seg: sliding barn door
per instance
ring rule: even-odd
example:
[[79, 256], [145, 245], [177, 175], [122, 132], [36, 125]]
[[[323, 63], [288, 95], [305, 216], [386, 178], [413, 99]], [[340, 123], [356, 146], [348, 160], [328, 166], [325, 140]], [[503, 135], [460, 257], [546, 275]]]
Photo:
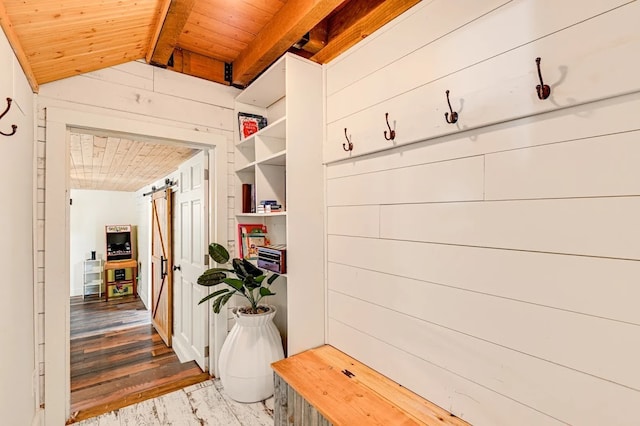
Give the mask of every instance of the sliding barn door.
[[154, 193], [152, 199], [152, 302], [152, 324], [167, 346], [171, 346], [172, 326], [173, 321], [172, 278], [172, 193], [171, 188]]

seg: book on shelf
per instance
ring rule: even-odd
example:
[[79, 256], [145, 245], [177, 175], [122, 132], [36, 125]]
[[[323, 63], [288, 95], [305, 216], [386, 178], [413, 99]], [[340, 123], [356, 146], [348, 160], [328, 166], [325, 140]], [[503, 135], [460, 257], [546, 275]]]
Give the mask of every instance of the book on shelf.
[[250, 213], [254, 212], [252, 201], [252, 189], [253, 185], [245, 183], [246, 184], [242, 184], [242, 213]]
[[256, 212], [259, 213], [268, 213], [284, 211], [282, 209], [282, 205], [277, 202], [279, 201], [273, 200], [261, 200], [257, 208]]
[[260, 224], [238, 224], [238, 237], [239, 245], [238, 243], [239, 257], [249, 260], [255, 260], [258, 256], [258, 247], [269, 243], [266, 225]]

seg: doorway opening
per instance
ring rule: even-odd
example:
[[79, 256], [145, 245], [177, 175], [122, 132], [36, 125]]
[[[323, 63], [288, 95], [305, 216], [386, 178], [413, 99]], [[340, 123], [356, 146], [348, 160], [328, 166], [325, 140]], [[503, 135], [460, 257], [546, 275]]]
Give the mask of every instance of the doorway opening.
[[[176, 127], [171, 123], [151, 122], [144, 120], [110, 116], [107, 110], [101, 113], [71, 110], [50, 106], [46, 112], [46, 167], [45, 171], [46, 187], [45, 198], [44, 261], [46, 267], [44, 271], [44, 301], [47, 326], [44, 330], [43, 356], [44, 360], [44, 383], [45, 423], [50, 424], [63, 424], [70, 414], [70, 353], [69, 349], [70, 333], [69, 319], [70, 313], [69, 300], [70, 296], [69, 239], [69, 186], [68, 182], [69, 158], [67, 136], [71, 129], [82, 129], [94, 133], [98, 132], [133, 136], [141, 140], [153, 139], [173, 142], [182, 141], [210, 151], [211, 174], [209, 195], [211, 199], [209, 241], [227, 240], [227, 156], [226, 152], [227, 138], [223, 135]], [[215, 372], [215, 361], [226, 335], [226, 322], [213, 315], [209, 324], [209, 336], [212, 347], [209, 362], [210, 371]]]
[[[185, 184], [190, 185], [194, 175], [182, 173], [185, 164], [199, 164], [206, 169], [204, 151], [179, 143], [158, 143], [154, 141], [138, 141], [116, 135], [104, 135], [71, 130], [69, 136], [70, 212], [69, 216], [70, 246], [70, 419], [80, 420], [208, 379], [207, 366], [201, 358], [198, 365], [183, 349], [179, 358], [171, 347], [173, 311], [182, 317], [189, 316], [190, 305], [173, 307], [172, 269], [173, 265], [173, 202], [180, 203]], [[173, 197], [170, 182], [182, 180], [177, 197]], [[207, 182], [201, 182], [199, 199], [205, 198]], [[201, 217], [208, 217], [207, 203], [202, 203]], [[163, 254], [157, 260], [154, 252], [160, 246]], [[155, 191], [160, 182], [166, 182], [163, 191]], [[207, 337], [206, 322], [199, 331]], [[200, 223], [197, 231], [207, 228]]]

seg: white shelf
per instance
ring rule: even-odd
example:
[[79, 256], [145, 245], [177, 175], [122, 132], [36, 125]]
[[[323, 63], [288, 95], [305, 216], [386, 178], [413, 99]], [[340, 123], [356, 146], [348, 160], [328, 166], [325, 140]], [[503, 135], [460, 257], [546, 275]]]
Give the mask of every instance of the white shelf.
[[102, 295], [102, 291], [104, 272], [102, 259], [88, 259], [83, 261], [83, 298], [88, 295], [93, 295], [97, 294], [100, 298]]
[[286, 56], [283, 56], [273, 64], [260, 76], [236, 97], [236, 101], [241, 103], [253, 105], [264, 108], [267, 108], [285, 96], [286, 78]]
[[282, 212], [262, 213], [239, 213], [235, 215], [238, 217], [260, 217], [281, 216], [286, 216], [288, 212], [284, 211], [280, 211]]
[[285, 166], [286, 164], [286, 150], [283, 150], [263, 159], [259, 161], [256, 161], [256, 164], [262, 165], [263, 164], [268, 165], [272, 165]]
[[322, 69], [320, 65], [290, 54], [285, 54], [239, 95], [236, 98], [236, 112], [248, 112], [261, 115], [273, 121], [266, 127], [236, 144], [235, 212], [242, 212], [243, 184], [252, 184], [252, 201], [257, 204], [262, 200], [274, 200], [287, 211], [264, 213], [235, 213], [236, 223], [261, 223], [266, 225], [271, 244], [284, 244], [287, 250], [287, 273], [273, 283], [276, 296], [267, 300], [279, 309], [274, 321], [285, 339], [288, 356], [324, 343], [324, 233], [322, 212], [324, 208], [323, 189], [322, 141], [323, 129]]

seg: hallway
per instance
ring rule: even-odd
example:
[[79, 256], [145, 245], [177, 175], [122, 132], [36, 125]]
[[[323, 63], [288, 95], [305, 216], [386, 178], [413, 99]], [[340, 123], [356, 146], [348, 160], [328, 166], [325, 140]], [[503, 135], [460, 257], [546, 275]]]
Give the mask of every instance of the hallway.
[[150, 312], [146, 310], [140, 299], [129, 297], [111, 299], [108, 303], [102, 300], [77, 297], [71, 297], [70, 331], [71, 335], [70, 349], [71, 359], [71, 421], [78, 421], [174, 391], [210, 378], [209, 373], [203, 373], [194, 362], [180, 363], [172, 349], [166, 347], [150, 323]]

